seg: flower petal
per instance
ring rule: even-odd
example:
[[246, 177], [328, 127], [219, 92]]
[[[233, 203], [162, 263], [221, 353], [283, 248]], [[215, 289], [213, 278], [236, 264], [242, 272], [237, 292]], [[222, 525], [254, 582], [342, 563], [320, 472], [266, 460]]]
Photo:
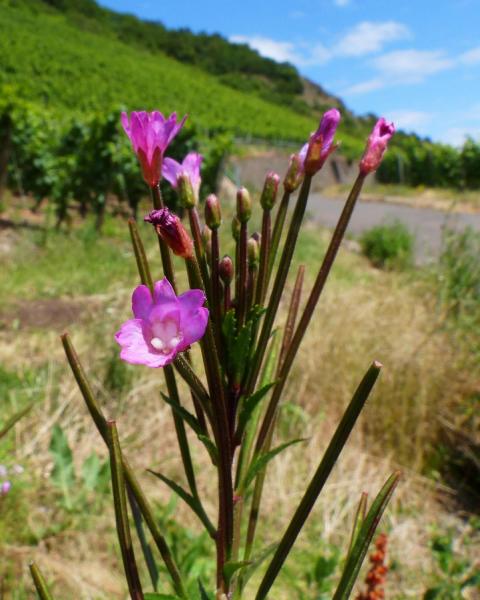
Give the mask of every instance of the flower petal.
[[155, 282], [154, 287], [154, 302], [157, 303], [170, 301], [177, 300], [175, 293], [170, 283], [165, 276], [162, 280]]
[[201, 307], [192, 312], [188, 313], [189, 317], [184, 320], [184, 315], [182, 315], [181, 324], [181, 328], [183, 335], [182, 342], [177, 347], [177, 352], [183, 351], [191, 345], [203, 337], [208, 323], [209, 313], [208, 309]]
[[163, 159], [162, 170], [162, 175], [172, 186], [175, 190], [177, 187], [177, 179], [178, 175], [182, 169], [182, 165], [173, 159], [168, 157]]
[[136, 319], [147, 319], [153, 302], [150, 290], [146, 285], [139, 285], [134, 291], [132, 297], [132, 311]]
[[117, 342], [122, 348], [120, 354], [121, 359], [131, 364], [142, 364], [154, 368], [163, 366], [172, 360], [173, 356], [163, 354], [154, 352], [150, 345], [147, 342], [145, 338], [145, 322], [140, 319], [132, 319], [122, 324], [120, 330], [116, 333], [115, 338]]

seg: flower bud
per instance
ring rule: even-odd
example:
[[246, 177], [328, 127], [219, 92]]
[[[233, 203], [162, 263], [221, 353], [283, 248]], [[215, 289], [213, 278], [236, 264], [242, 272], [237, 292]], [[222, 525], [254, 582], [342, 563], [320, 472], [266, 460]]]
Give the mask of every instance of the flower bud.
[[365, 151], [359, 165], [360, 171], [364, 176], [376, 170], [380, 164], [387, 147], [388, 142], [395, 133], [395, 127], [393, 123], [388, 123], [384, 118], [380, 118], [375, 125], [368, 139]]
[[220, 204], [215, 194], [210, 194], [207, 198], [205, 202], [205, 221], [210, 229], [218, 229], [221, 224], [221, 215]]
[[304, 176], [303, 163], [303, 157], [299, 154], [291, 154], [290, 160], [288, 168], [283, 184], [284, 188], [287, 192], [292, 193], [298, 188], [302, 181]]
[[260, 252], [259, 248], [259, 244], [256, 239], [255, 240], [252, 235], [249, 239], [247, 243], [247, 247], [248, 263], [249, 267], [256, 267], [259, 262], [259, 256]]
[[196, 197], [191, 181], [190, 176], [185, 172], [180, 172], [177, 179], [177, 185], [178, 195], [180, 199], [182, 205], [186, 208], [191, 208], [195, 207], [197, 201]]
[[271, 171], [266, 176], [262, 193], [260, 200], [261, 205], [264, 210], [271, 210], [275, 203], [280, 179], [279, 175]]
[[237, 217], [241, 223], [246, 223], [250, 219], [251, 213], [251, 200], [250, 195], [248, 191], [245, 187], [240, 187], [237, 192]]
[[310, 137], [304, 161], [304, 170], [306, 174], [313, 175], [320, 170], [328, 157], [338, 146], [332, 142], [341, 117], [340, 113], [337, 109], [333, 108], [324, 114], [317, 130]]
[[229, 255], [225, 255], [221, 260], [219, 264], [219, 273], [220, 277], [225, 285], [229, 284], [233, 278], [234, 271], [233, 262]]
[[175, 254], [186, 259], [193, 257], [193, 243], [186, 230], [178, 217], [174, 214], [170, 212], [168, 208], [152, 211], [143, 219], [155, 226], [157, 233]]
[[255, 231], [252, 235], [251, 237], [259, 244], [261, 243], [261, 234], [257, 231]]
[[238, 241], [240, 237], [240, 221], [237, 216], [233, 216], [231, 228], [232, 230], [232, 236], [234, 240]]

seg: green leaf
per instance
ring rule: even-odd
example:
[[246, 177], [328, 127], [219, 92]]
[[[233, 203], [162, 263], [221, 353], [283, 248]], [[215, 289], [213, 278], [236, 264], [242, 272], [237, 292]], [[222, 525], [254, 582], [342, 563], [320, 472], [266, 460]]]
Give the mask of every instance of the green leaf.
[[200, 579], [198, 579], [198, 585], [200, 593], [200, 600], [213, 600], [213, 596], [207, 593]]
[[264, 386], [258, 390], [253, 394], [244, 400], [241, 404], [238, 423], [238, 430], [239, 434], [243, 433], [248, 422], [253, 412], [260, 402], [266, 395], [275, 384], [277, 382], [271, 382]]
[[22, 418], [30, 411], [34, 404], [35, 403], [30, 403], [28, 406], [22, 409], [13, 415], [8, 419], [6, 423], [0, 431], [0, 439], [2, 439], [15, 425], [18, 421]]
[[161, 473], [148, 469], [148, 471], [157, 477], [172, 489], [172, 491], [178, 495], [192, 510], [197, 516], [212, 537], [216, 536], [216, 530], [205, 512], [199, 498], [194, 497], [178, 484]]
[[62, 489], [67, 509], [72, 509], [72, 502], [70, 496], [70, 490], [75, 484], [75, 476], [73, 458], [72, 452], [69, 446], [68, 441], [64, 432], [60, 425], [56, 424], [53, 428], [49, 450], [53, 457], [54, 465], [51, 476], [53, 483]]
[[278, 545], [278, 542], [275, 542], [262, 549], [261, 551], [250, 560], [250, 564], [243, 570], [242, 575], [242, 588], [246, 585], [248, 581], [256, 570], [276, 549]]
[[463, 581], [460, 585], [461, 589], [465, 589], [464, 588], [473, 586], [480, 585], [480, 570], [475, 573]]
[[222, 325], [222, 330], [226, 343], [228, 372], [238, 383], [242, 378], [250, 357], [251, 336], [253, 324], [252, 320], [248, 322], [237, 332], [237, 322], [234, 311], [230, 309], [225, 316]]
[[211, 458], [213, 464], [217, 466], [218, 460], [218, 450], [215, 444], [212, 439], [205, 435], [201, 434], [202, 435], [198, 435], [198, 439], [204, 444]]
[[284, 443], [269, 451], [258, 455], [253, 460], [249, 467], [244, 480], [240, 487], [245, 491], [255, 478], [258, 473], [278, 454], [290, 446], [297, 443], [305, 441], [304, 437]]
[[102, 490], [106, 488], [110, 477], [108, 461], [102, 463], [94, 451], [84, 462], [82, 468], [82, 475], [85, 487], [89, 490], [101, 489]]
[[344, 600], [348, 598], [354, 585], [371, 541], [381, 517], [391, 497], [400, 477], [400, 473], [397, 472], [391, 475], [375, 499], [363, 522], [354, 545], [345, 565], [341, 578], [334, 596], [332, 600]]
[[423, 600], [434, 600], [440, 597], [441, 592], [442, 594], [442, 589], [441, 587], [437, 587], [435, 588], [431, 588], [427, 589], [423, 596]]
[[197, 435], [203, 435], [204, 431], [196, 417], [177, 402], [175, 402], [168, 397], [168, 396], [161, 392], [161, 394], [165, 402], [171, 406], [174, 412], [180, 416], [192, 429]]
[[145, 593], [144, 596], [144, 600], [180, 600], [182, 599], [178, 596], [173, 595], [169, 594], [157, 593]]
[[241, 569], [245, 568], [246, 566], [250, 565], [250, 561], [241, 560], [243, 561], [229, 561], [224, 564], [223, 572], [225, 581], [227, 586], [229, 586], [232, 578], [235, 573]]
[[322, 582], [333, 574], [338, 563], [337, 556], [324, 557], [326, 556], [320, 556], [317, 560], [315, 565], [314, 572], [315, 578], [318, 583]]

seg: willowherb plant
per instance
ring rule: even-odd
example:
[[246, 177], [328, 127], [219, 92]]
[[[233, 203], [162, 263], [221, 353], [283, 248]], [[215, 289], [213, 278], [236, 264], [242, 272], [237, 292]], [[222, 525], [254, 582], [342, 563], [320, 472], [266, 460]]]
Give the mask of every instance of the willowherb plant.
[[[261, 562], [268, 563], [256, 592], [247, 597], [259, 600], [266, 598], [329, 476], [379, 375], [381, 364], [374, 361], [361, 380], [299, 504], [278, 543], [256, 555], [255, 542], [267, 463], [293, 442], [273, 447], [274, 432], [284, 387], [343, 238], [366, 176], [378, 168], [395, 127], [380, 118], [369, 138], [357, 175], [304, 308], [300, 310], [305, 267], [301, 266], [297, 274], [281, 343], [277, 346], [272, 334], [307, 204], [311, 182], [335, 148], [334, 136], [341, 117], [338, 109], [328, 110], [306, 145], [291, 158], [283, 183], [283, 195], [271, 224], [280, 181], [278, 174], [268, 172], [260, 200], [262, 211], [261, 235], [248, 230], [253, 205], [247, 189], [239, 188], [232, 232], [235, 242], [235, 257], [221, 256], [219, 230], [222, 224], [220, 202], [213, 194], [205, 200], [205, 225], [202, 229], [198, 208], [201, 156], [192, 152], [180, 163], [163, 156], [170, 142], [183, 125], [173, 113], [167, 120], [160, 112], [122, 114], [122, 123], [140, 163], [145, 181], [151, 189], [153, 209], [146, 217], [158, 239], [164, 278], [154, 282], [136, 224], [128, 222], [141, 284], [134, 289], [132, 299], [133, 318], [122, 325], [116, 336], [122, 360], [163, 370], [167, 393], [161, 396], [171, 408], [188, 489], [159, 472], [154, 474], [189, 505], [211, 538], [216, 550], [216, 582], [199, 582], [198, 598], [228, 600], [244, 598], [248, 579]], [[98, 431], [109, 448], [116, 523], [130, 598], [139, 600], [145, 597], [133, 548], [128, 505], [132, 513], [146, 563], [155, 588], [155, 560], [145, 540], [141, 521], [145, 523], [171, 579], [172, 595], [148, 594], [148, 598], [188, 598], [184, 578], [126, 456], [121, 450], [115, 422], [106, 420], [67, 333], [62, 338], [67, 358]], [[348, 599], [377, 524], [400, 476], [393, 473], [367, 511], [366, 494], [361, 497], [350, 546], [333, 600]], [[200, 497], [186, 429], [191, 429], [203, 444], [217, 473], [218, 514], [208, 515]], [[164, 206], [159, 186], [162, 175], [175, 187], [188, 216], [190, 234], [179, 218]], [[184, 259], [190, 289], [179, 295], [171, 253]], [[188, 349], [198, 341], [203, 359], [203, 373], [194, 370]], [[47, 585], [35, 564], [32, 573], [40, 598], [51, 598]], [[177, 375], [188, 384], [192, 399], [179, 398]], [[300, 188], [288, 227], [286, 223], [290, 198]]]

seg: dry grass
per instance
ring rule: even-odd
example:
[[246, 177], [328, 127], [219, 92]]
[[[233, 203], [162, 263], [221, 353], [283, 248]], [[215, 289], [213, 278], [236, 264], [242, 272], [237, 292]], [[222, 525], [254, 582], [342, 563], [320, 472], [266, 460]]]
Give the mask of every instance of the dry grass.
[[[414, 283], [409, 283], [393, 274], [380, 275], [359, 258], [342, 251], [336, 275], [328, 285], [295, 366], [286, 394], [279, 432], [281, 439], [307, 435], [309, 444], [292, 448], [274, 460], [268, 475], [260, 535], [264, 544], [278, 537], [293, 510], [330, 437], [338, 417], [370, 362], [376, 358], [385, 364], [381, 379], [359, 424], [320, 499], [291, 559], [293, 564], [303, 549], [314, 548], [319, 541], [347, 548], [350, 522], [361, 490], [374, 495], [393, 468], [403, 467], [405, 475], [381, 528], [389, 532], [391, 558], [398, 562], [387, 589], [392, 598], [420, 598], [434, 568], [428, 547], [429, 525], [436, 522], [462, 533], [464, 522], [448, 510], [448, 498], [453, 494], [419, 475], [437, 438], [438, 419], [461, 396], [478, 384], [478, 374], [462, 369], [462, 360]], [[48, 449], [53, 423], [62, 424], [79, 467], [94, 448], [102, 457], [107, 456], [67, 368], [57, 334], [43, 330], [0, 331], [0, 363], [11, 371], [44, 367], [47, 375], [37, 391], [44, 399], [16, 429], [15, 460], [25, 465], [34, 490], [47, 490], [44, 495], [27, 497], [31, 508], [28, 527], [35, 531], [49, 531], [37, 545], [9, 543], [0, 553], [17, 575], [19, 588], [31, 589], [25, 564], [33, 557], [38, 560], [61, 599], [121, 599], [125, 594], [113, 528], [113, 515], [109, 502], [100, 514], [87, 514], [88, 519], [71, 518], [71, 525], [56, 533], [51, 525], [66, 516], [53, 506], [49, 480], [52, 463]], [[162, 372], [139, 368], [132, 369], [133, 385], [115, 398], [104, 386], [105, 365], [114, 344], [110, 341], [117, 325], [128, 315], [130, 287], [118, 281], [111, 292], [88, 299], [92, 307], [88, 320], [71, 328], [73, 340], [86, 365], [107, 415], [116, 418], [126, 454], [141, 473], [148, 467], [161, 470], [175, 479], [183, 480], [170, 410], [160, 402], [158, 391], [163, 385]], [[215, 514], [215, 474], [202, 447], [192, 438], [195, 462], [199, 471], [199, 486], [208, 513]], [[153, 501], [166, 504], [171, 494], [149, 474], [142, 474], [141, 479]], [[198, 532], [197, 521], [181, 503], [175, 508], [175, 519]], [[20, 592], [5, 598], [20, 600], [29, 596]], [[288, 598], [278, 589], [275, 598]], [[313, 273], [317, 259], [307, 266]]]

